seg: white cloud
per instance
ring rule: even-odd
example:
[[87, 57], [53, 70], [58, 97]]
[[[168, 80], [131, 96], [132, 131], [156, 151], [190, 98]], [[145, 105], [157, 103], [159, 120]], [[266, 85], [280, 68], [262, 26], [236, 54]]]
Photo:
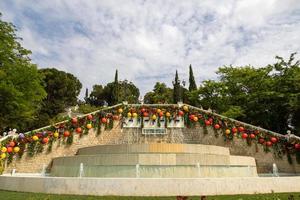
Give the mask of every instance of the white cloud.
[[0, 1], [0, 10], [4, 14], [3, 18], [16, 24], [19, 30], [18, 35], [24, 38], [23, 45], [33, 51], [33, 61], [37, 63], [42, 67], [55, 67], [72, 73], [80, 79], [84, 86], [91, 88], [94, 83], [103, 84], [113, 80], [115, 68], [119, 69], [121, 78], [131, 80], [140, 88], [142, 93], [151, 89], [156, 81], [165, 81], [170, 86], [176, 69], [178, 69], [181, 79], [187, 80], [188, 68], [189, 64], [193, 65], [195, 74], [198, 81], [209, 78], [216, 78], [215, 72], [219, 66], [232, 64], [241, 65], [252, 64], [256, 66], [263, 66], [274, 61], [274, 55], [288, 56], [291, 52], [300, 51], [300, 4], [295, 0], [281, 1], [277, 0], [201, 1], [194, 0], [186, 1], [172, 1], [168, 0], [144, 1], [99, 1], [95, 0], [85, 1], [81, 0], [64, 1], [60, 0], [44, 1], [17, 1]]

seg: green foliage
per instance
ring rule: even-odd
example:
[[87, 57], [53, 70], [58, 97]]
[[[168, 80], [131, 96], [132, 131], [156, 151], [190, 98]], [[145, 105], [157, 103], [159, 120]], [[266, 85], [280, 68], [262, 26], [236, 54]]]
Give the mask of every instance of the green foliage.
[[191, 64], [189, 67], [189, 91], [192, 91], [197, 90], [197, 86], [195, 80], [192, 68]]
[[239, 118], [245, 116], [244, 110], [239, 106], [229, 106], [228, 110], [227, 111], [222, 113], [222, 115], [226, 116], [230, 118]]
[[[116, 84], [115, 82], [110, 82], [112, 83], [109, 83], [105, 86], [99, 85], [95, 85], [93, 86], [93, 90], [90, 95], [89, 99], [89, 103], [92, 105], [97, 106], [102, 106], [105, 102], [109, 104], [110, 105], [114, 105], [114, 104], [116, 97], [113, 96], [117, 93], [114, 93], [115, 89], [114, 88]], [[122, 81], [118, 81], [118, 103], [120, 103], [124, 101], [126, 101], [129, 103], [138, 103], [138, 99], [140, 94], [138, 89], [133, 83], [126, 80]]]
[[165, 103], [172, 103], [173, 101], [172, 99], [173, 95], [173, 91], [172, 89], [167, 87], [165, 83], [163, 83], [157, 82], [154, 87], [153, 91], [146, 93], [144, 97], [144, 103], [152, 104]]
[[85, 114], [93, 112], [101, 109], [101, 107], [99, 106], [95, 106], [88, 104], [81, 104], [80, 106], [79, 104], [78, 112], [81, 113]]
[[112, 89], [112, 93], [111, 104], [113, 105], [119, 103], [120, 87], [118, 79], [118, 70], [116, 70], [115, 75], [114, 83]]
[[34, 120], [40, 104], [42, 100], [46, 95], [45, 91], [42, 86], [42, 76], [39, 74], [36, 66], [30, 62], [29, 56], [31, 52], [23, 48], [19, 42], [15, 33], [16, 29], [12, 24], [5, 22], [0, 19], [0, 36], [1, 40], [0, 45], [0, 92], [1, 96], [0, 101], [0, 132], [6, 127], [18, 127], [18, 129], [22, 129], [26, 127], [28, 123], [30, 123]]
[[0, 160], [0, 175], [2, 175], [4, 171], [5, 167], [4, 169], [4, 164], [3, 160]]

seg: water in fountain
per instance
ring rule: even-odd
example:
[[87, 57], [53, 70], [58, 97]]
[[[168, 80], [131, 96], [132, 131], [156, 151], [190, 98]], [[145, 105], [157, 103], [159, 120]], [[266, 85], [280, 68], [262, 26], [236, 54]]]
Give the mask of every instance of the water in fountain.
[[46, 174], [46, 165], [44, 163], [43, 165], [41, 173], [41, 176], [45, 176]]
[[84, 172], [83, 163], [80, 163], [79, 176], [80, 178], [84, 176]]
[[140, 173], [139, 168], [140, 167], [139, 164], [136, 164], [136, 178], [139, 178], [140, 177]]
[[273, 176], [278, 177], [279, 176], [278, 173], [278, 169], [276, 164], [274, 162], [273, 164]]

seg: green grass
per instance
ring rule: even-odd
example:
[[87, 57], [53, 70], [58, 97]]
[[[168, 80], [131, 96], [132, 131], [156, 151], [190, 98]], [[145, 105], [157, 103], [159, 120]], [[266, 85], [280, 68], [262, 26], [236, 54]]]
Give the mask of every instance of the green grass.
[[[176, 200], [176, 197], [125, 197], [107, 196], [103, 197], [89, 196], [65, 195], [42, 194], [36, 193], [28, 193], [18, 192], [4, 191], [0, 190], [0, 200]], [[269, 194], [249, 195], [245, 195], [223, 196], [210, 196], [205, 199], [208, 200], [300, 200], [300, 193], [293, 193], [291, 194], [282, 193], [278, 194]], [[189, 197], [188, 200], [200, 200], [200, 197]]]

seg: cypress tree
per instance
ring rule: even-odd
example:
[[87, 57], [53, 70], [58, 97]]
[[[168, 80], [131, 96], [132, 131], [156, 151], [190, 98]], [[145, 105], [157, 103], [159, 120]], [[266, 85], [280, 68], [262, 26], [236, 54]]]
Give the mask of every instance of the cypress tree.
[[190, 64], [189, 69], [189, 91], [192, 91], [197, 89], [197, 87], [193, 73], [192, 67]]
[[118, 75], [118, 71], [117, 69], [115, 73], [114, 84], [112, 94], [112, 104], [116, 104], [119, 103], [119, 88]]
[[180, 81], [179, 79], [177, 70], [176, 69], [175, 80], [173, 82], [173, 102], [176, 103], [180, 101], [181, 101], [180, 88]]
[[86, 88], [84, 100], [85, 100], [85, 103], [89, 103], [89, 99], [88, 88]]

